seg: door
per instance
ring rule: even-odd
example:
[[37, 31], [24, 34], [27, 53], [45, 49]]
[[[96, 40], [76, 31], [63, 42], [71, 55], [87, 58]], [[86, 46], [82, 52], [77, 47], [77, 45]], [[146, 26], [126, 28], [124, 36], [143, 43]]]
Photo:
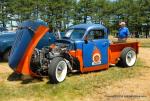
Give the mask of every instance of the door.
[[94, 66], [103, 65], [108, 63], [108, 54], [109, 40], [104, 38], [105, 36], [105, 34], [103, 30], [91, 30], [87, 35], [88, 42], [87, 43], [83, 43], [83, 60], [84, 68], [86, 68]]

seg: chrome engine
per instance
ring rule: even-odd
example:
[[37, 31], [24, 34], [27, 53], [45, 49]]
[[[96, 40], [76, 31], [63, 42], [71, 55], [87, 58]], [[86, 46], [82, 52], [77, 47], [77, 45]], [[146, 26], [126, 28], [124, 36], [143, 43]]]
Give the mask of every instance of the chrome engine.
[[31, 60], [30, 65], [32, 71], [39, 74], [40, 75], [47, 75], [48, 68], [50, 63], [52, 59], [59, 56], [64, 57], [65, 53], [66, 54], [68, 50], [68, 44], [58, 43], [56, 43], [54, 48], [49, 47], [51, 46], [45, 47], [44, 47], [40, 50], [36, 48], [33, 53]]

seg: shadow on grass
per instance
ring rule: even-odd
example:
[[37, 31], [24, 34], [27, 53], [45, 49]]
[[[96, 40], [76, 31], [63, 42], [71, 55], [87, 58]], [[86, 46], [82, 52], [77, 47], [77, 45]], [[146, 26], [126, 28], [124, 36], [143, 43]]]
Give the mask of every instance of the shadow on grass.
[[110, 68], [117, 67], [115, 66], [110, 66], [109, 68], [105, 69], [93, 71], [86, 72], [82, 73], [78, 71], [79, 72], [75, 72], [71, 73], [73, 72], [67, 74], [68, 77], [77, 76], [84, 74], [86, 75], [87, 73], [87, 75], [91, 73], [95, 73], [102, 72], [106, 71]]
[[15, 72], [14, 72], [8, 76], [7, 80], [10, 81], [22, 81], [21, 84], [26, 84], [39, 82], [44, 80], [43, 79], [42, 77], [37, 77], [25, 76], [21, 74], [19, 74]]
[[7, 80], [10, 81], [20, 81], [22, 76], [22, 75], [15, 72], [14, 72], [8, 76]]
[[35, 77], [31, 78], [22, 80], [21, 84], [26, 84], [33, 83], [42, 82], [43, 80], [43, 78], [41, 77]]

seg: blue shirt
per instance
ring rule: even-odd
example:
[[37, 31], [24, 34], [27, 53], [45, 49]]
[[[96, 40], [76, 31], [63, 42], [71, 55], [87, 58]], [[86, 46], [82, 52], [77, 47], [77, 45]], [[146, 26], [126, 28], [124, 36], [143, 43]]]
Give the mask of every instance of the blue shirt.
[[122, 39], [125, 38], [127, 38], [129, 34], [129, 29], [126, 27], [121, 27], [119, 30], [118, 37]]

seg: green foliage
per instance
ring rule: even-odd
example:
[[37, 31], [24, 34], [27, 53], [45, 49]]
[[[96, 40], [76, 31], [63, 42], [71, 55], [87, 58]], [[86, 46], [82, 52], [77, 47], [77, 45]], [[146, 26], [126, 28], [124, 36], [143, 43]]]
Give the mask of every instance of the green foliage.
[[66, 29], [67, 25], [71, 23], [73, 24], [84, 23], [98, 23], [102, 22], [107, 26], [111, 28], [116, 29], [119, 21], [126, 21], [129, 27], [136, 29], [135, 26], [138, 27], [143, 25], [141, 24], [150, 24], [150, 9], [149, 11], [150, 1], [148, 0], [117, 0], [112, 2], [111, 0], [1, 0], [0, 3], [0, 22], [5, 26], [8, 21], [13, 20], [20, 22], [24, 20], [30, 19], [34, 20], [40, 18], [47, 22], [48, 22], [49, 26], [56, 27], [58, 27], [62, 29]]

